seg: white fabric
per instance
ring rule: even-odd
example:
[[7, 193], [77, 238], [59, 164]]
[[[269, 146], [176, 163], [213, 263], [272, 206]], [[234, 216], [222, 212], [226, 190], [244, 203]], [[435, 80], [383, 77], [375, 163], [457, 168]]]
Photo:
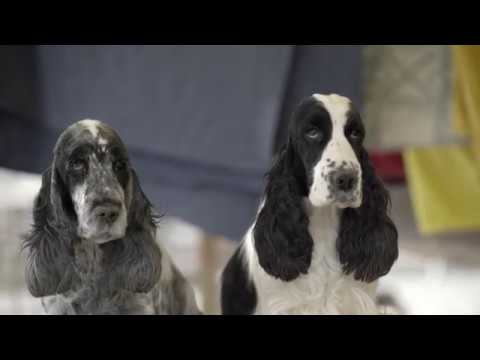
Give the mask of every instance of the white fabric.
[[363, 56], [364, 64], [364, 120], [367, 130], [366, 144], [370, 148], [376, 150], [400, 150], [410, 146], [424, 146], [451, 143], [461, 141], [460, 137], [454, 133], [451, 119], [452, 107], [452, 53], [449, 46], [433, 45], [390, 45], [386, 46], [373, 45], [365, 47]]

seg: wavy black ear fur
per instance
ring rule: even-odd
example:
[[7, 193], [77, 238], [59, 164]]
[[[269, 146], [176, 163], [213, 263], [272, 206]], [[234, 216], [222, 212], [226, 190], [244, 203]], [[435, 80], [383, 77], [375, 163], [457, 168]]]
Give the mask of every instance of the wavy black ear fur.
[[146, 226], [156, 226], [159, 216], [155, 214], [153, 210], [153, 206], [148, 199], [141, 188], [139, 180], [135, 170], [131, 169], [132, 192], [129, 209], [128, 220], [128, 224], [129, 228], [143, 228]]
[[389, 194], [382, 182], [376, 175], [374, 169], [369, 160], [368, 154], [363, 148], [358, 156], [362, 167], [363, 187], [363, 199], [362, 204], [358, 209], [346, 208], [341, 213], [339, 235], [337, 242], [337, 248], [344, 272], [348, 274], [353, 273], [356, 280], [371, 282], [388, 273], [398, 257], [397, 230], [389, 215], [390, 199]]
[[117, 288], [122, 288], [134, 292], [148, 292], [159, 281], [161, 273], [161, 252], [155, 241], [155, 235], [156, 217], [153, 212], [152, 206], [144, 194], [141, 188], [135, 171], [131, 169], [132, 179], [132, 197], [129, 208], [127, 233], [124, 238], [102, 245], [102, 249], [109, 259], [111, 283]]
[[73, 252], [72, 243], [76, 236], [73, 230], [69, 225], [69, 220], [59, 208], [64, 206], [65, 189], [61, 189], [62, 183], [51, 174], [56, 170], [52, 167], [43, 172], [41, 188], [34, 202], [33, 217], [33, 229], [27, 236], [23, 245], [27, 251], [26, 278], [27, 286], [31, 294], [36, 297], [41, 297], [64, 292], [70, 289], [76, 278], [73, 268]]
[[[75, 284], [80, 284], [80, 280], [74, 269], [75, 260], [74, 243], [79, 240], [76, 231], [75, 224], [71, 218], [75, 216], [68, 192], [58, 174], [51, 172], [55, 170], [53, 166], [43, 173], [41, 189], [35, 200], [33, 215], [33, 228], [26, 238], [23, 245], [27, 251], [26, 278], [27, 286], [31, 294], [36, 297], [41, 297], [65, 292], [73, 288]], [[104, 254], [105, 266], [108, 270], [99, 285], [105, 286], [105, 290], [122, 288], [134, 292], [147, 292], [159, 281], [161, 270], [161, 252], [154, 239], [155, 233], [156, 219], [151, 206], [140, 187], [136, 174], [132, 169], [132, 191], [128, 217], [129, 221], [126, 236], [122, 239], [116, 240], [100, 246]]]
[[302, 204], [302, 197], [306, 195], [306, 181], [304, 177], [305, 170], [298, 158], [290, 141], [281, 151], [267, 177], [267, 183], [265, 193], [265, 202], [258, 216], [253, 230], [256, 250], [261, 267], [269, 274], [285, 281], [290, 281], [296, 278], [301, 274], [306, 274], [310, 266], [313, 246], [313, 241], [308, 230], [309, 219]]

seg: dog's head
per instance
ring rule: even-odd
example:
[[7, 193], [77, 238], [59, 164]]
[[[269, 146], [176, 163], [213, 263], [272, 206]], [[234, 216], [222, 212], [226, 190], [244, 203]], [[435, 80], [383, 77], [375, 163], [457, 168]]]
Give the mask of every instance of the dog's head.
[[363, 150], [362, 145], [365, 132], [359, 115], [351, 103], [349, 99], [336, 95], [314, 95], [301, 103], [297, 109], [289, 130], [291, 151], [295, 152], [298, 159], [299, 170], [303, 172], [304, 190], [309, 199], [314, 206], [322, 206], [333, 204], [341, 208], [347, 207], [358, 208], [362, 202], [362, 168], [360, 155]]
[[44, 296], [54, 293], [61, 293], [71, 288], [82, 272], [81, 263], [91, 263], [95, 261], [89, 253], [81, 255], [75, 250], [97, 246], [103, 255], [101, 266], [104, 273], [103, 283], [114, 288], [120, 287], [127, 290], [145, 292], [158, 280], [160, 272], [160, 251], [154, 241], [155, 223], [151, 205], [142, 190], [135, 172], [131, 166], [126, 148], [117, 133], [105, 123], [93, 120], [83, 120], [72, 125], [63, 132], [55, 145], [53, 162], [42, 178], [42, 185], [34, 205], [34, 227], [24, 243], [29, 250], [29, 260], [27, 264], [27, 283], [32, 294], [36, 296]]
[[398, 254], [396, 229], [388, 215], [389, 195], [370, 163], [367, 152], [363, 146], [365, 132], [360, 115], [349, 99], [338, 95], [321, 95], [315, 94], [304, 100], [295, 109], [290, 123], [287, 143], [280, 151], [268, 175], [264, 205], [259, 214], [254, 228], [255, 244], [261, 266], [271, 275], [288, 281], [308, 272], [313, 246], [313, 240], [308, 230], [309, 220], [304, 204], [305, 197], [315, 207], [334, 206], [339, 210], [340, 224], [337, 246], [340, 260], [346, 274], [353, 273], [357, 280], [372, 281], [388, 272]]
[[112, 128], [98, 121], [92, 120], [84, 120], [74, 124], [64, 131], [58, 140], [54, 150], [54, 157], [51, 182], [52, 186], [62, 188], [61, 190], [52, 192], [53, 196], [60, 192], [59, 211], [75, 220], [77, 225], [77, 235], [81, 238], [100, 244], [121, 238], [125, 235], [128, 222], [127, 215], [132, 199], [133, 176], [130, 167], [128, 155], [123, 142]]

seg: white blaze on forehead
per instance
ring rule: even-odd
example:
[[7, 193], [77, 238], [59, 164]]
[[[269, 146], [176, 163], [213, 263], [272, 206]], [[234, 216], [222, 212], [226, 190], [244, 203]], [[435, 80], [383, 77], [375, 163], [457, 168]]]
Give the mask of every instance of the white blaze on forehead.
[[108, 145], [108, 141], [104, 138], [100, 136], [99, 135], [99, 129], [102, 123], [100, 121], [91, 119], [86, 119], [81, 121], [78, 123], [88, 130], [91, 134], [93, 138], [97, 140], [98, 144], [103, 152], [107, 151], [106, 150], [106, 146]]
[[[332, 132], [330, 142], [324, 152], [335, 151], [346, 151], [351, 150], [350, 145], [344, 135], [344, 130], [347, 119], [347, 115], [350, 108], [350, 101], [348, 98], [334, 94], [326, 95], [314, 94], [314, 98], [321, 102], [329, 114], [332, 124]], [[345, 146], [349, 148], [345, 150]], [[333, 145], [333, 149], [331, 149]]]
[[98, 130], [101, 124], [101, 122], [97, 120], [90, 119], [86, 119], [79, 122], [79, 124], [83, 126], [92, 134], [93, 138], [97, 138], [98, 134]]
[[347, 114], [350, 109], [351, 102], [348, 98], [338, 95], [334, 94], [328, 95], [314, 94], [313, 97], [322, 103], [330, 115], [333, 124], [333, 132], [337, 128], [342, 127], [342, 131], [347, 119]]

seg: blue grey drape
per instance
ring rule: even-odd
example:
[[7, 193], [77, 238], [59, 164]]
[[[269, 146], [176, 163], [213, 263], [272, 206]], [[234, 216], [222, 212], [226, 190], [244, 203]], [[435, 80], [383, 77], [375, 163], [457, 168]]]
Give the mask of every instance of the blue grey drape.
[[340, 92], [359, 101], [360, 51], [359, 46], [296, 46], [238, 45], [82, 46], [60, 46], [0, 47], [0, 165], [25, 170], [40, 172], [48, 166], [52, 147], [60, 131], [73, 122], [85, 118], [94, 118], [107, 122], [118, 130], [127, 145], [144, 189], [160, 212], [180, 217], [209, 231], [236, 239], [240, 238], [253, 218], [263, 189], [263, 175], [268, 169], [275, 144], [282, 141], [289, 113], [300, 98], [314, 92]]

